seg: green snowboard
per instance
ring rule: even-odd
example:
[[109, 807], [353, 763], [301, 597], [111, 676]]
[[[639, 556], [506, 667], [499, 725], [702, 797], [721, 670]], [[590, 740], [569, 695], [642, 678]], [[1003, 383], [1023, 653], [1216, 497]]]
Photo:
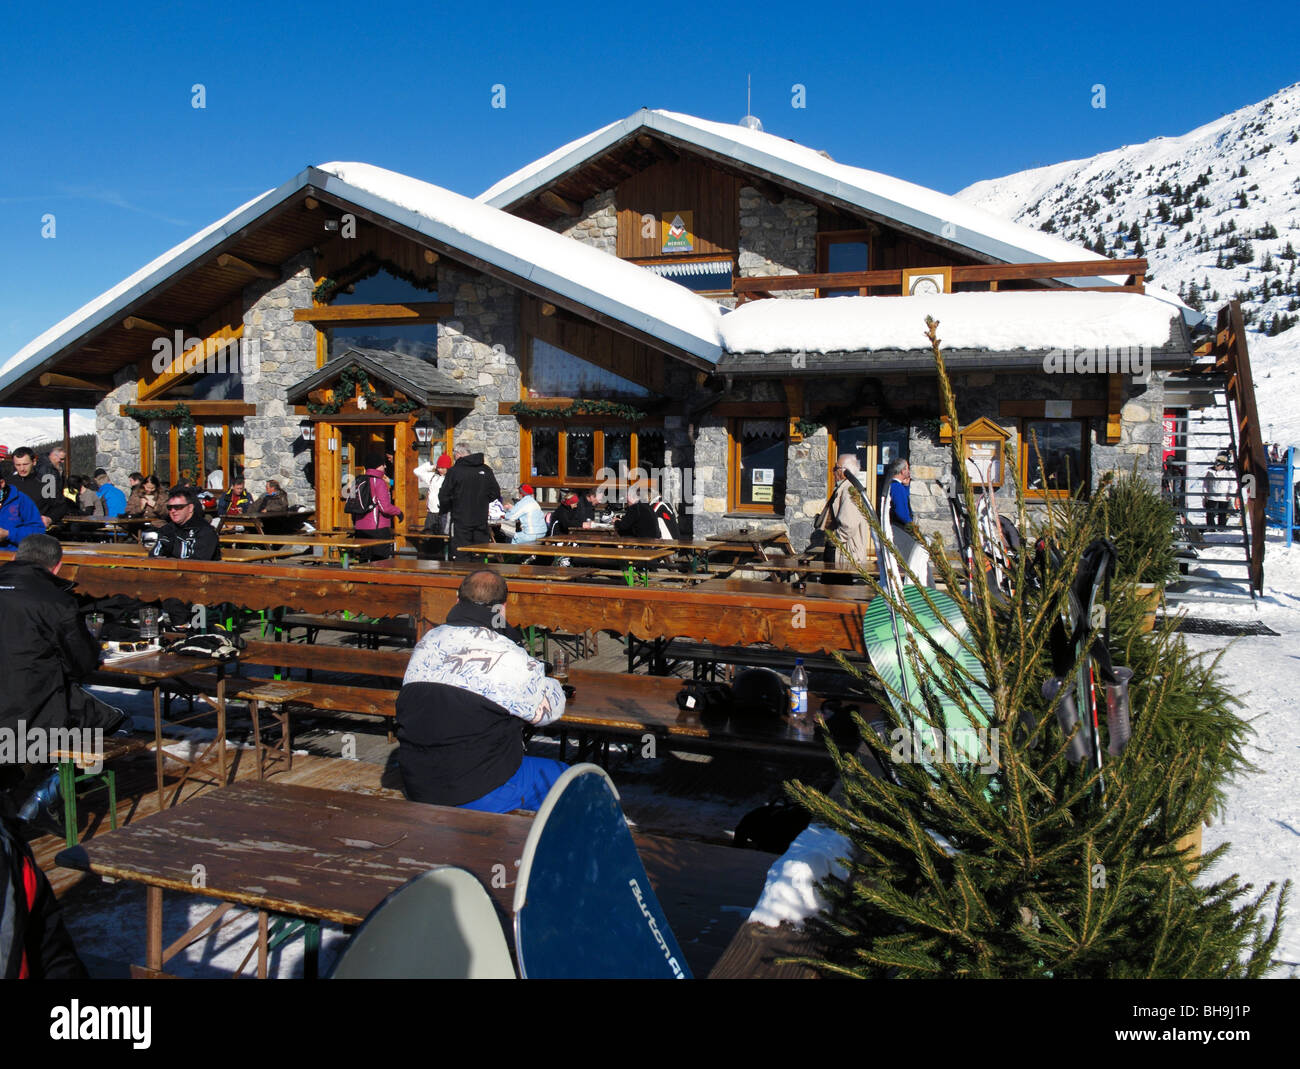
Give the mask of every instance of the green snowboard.
[[[929, 689], [939, 703], [943, 723], [933, 726], [907, 708], [926, 709], [913, 663], [913, 643], [922, 665], [931, 678], [940, 675], [939, 655], [923, 635], [908, 636], [909, 627], [901, 615], [895, 617], [885, 597], [876, 597], [869, 603], [863, 622], [865, 650], [875, 670], [888, 686], [890, 702], [904, 724], [914, 725], [906, 751], [929, 766], [936, 759], [984, 766], [997, 759], [990, 753], [987, 726], [994, 714], [982, 664], [961, 643], [969, 638], [969, 630], [955, 601], [946, 593], [909, 584], [902, 587], [904, 599], [933, 642], [954, 658], [965, 676], [970, 696], [964, 703], [976, 719], [973, 725], [962, 705], [932, 684]], [[927, 593], [942, 618], [926, 602]], [[940, 727], [942, 739], [933, 729]]]

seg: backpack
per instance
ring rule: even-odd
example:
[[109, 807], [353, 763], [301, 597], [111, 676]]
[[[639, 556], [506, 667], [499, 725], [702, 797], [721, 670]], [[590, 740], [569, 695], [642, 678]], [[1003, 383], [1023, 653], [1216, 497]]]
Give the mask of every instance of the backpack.
[[366, 474], [356, 482], [351, 493], [345, 503], [344, 510], [347, 515], [358, 517], [366, 515], [376, 507], [371, 482], [372, 476]]

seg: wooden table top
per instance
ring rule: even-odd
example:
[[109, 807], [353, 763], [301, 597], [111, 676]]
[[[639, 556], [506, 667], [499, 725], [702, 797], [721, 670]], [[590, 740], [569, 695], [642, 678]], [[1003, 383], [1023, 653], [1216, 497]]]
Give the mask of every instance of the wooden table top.
[[384, 560], [355, 564], [353, 570], [377, 570], [391, 572], [437, 573], [463, 575], [479, 570], [489, 570], [508, 578], [566, 581], [575, 581], [590, 578], [594, 573], [593, 569], [568, 567], [529, 565], [510, 563], [488, 563], [461, 561], [425, 560], [407, 557], [395, 557]]
[[255, 534], [234, 534], [218, 533], [219, 540], [224, 545], [272, 545], [318, 547], [329, 549], [349, 549], [372, 548], [376, 546], [393, 543], [398, 536], [394, 535], [372, 538], [358, 538], [332, 534], [296, 535], [282, 535], [269, 533]]
[[498, 543], [463, 546], [460, 551], [485, 555], [521, 556], [578, 557], [583, 559], [619, 561], [634, 563], [655, 563], [673, 555], [675, 551], [669, 546], [620, 548], [611, 546], [569, 546], [555, 545], [538, 542], [522, 544]]
[[144, 679], [161, 680], [218, 667], [224, 663], [213, 658], [189, 656], [160, 651], [126, 656], [102, 662], [97, 670], [117, 675], [131, 676]]
[[640, 548], [670, 548], [676, 551], [704, 553], [733, 551], [734, 547], [723, 544], [700, 541], [689, 541], [642, 538], [621, 535], [611, 532], [582, 530], [562, 535], [548, 536], [540, 541], [549, 546], [571, 545], [586, 546], [614, 546]]
[[871, 588], [865, 584], [861, 585], [813, 583], [805, 584], [801, 590], [795, 584], [770, 581], [727, 578], [707, 578], [692, 586], [694, 591], [725, 593], [744, 597], [765, 596], [788, 598], [870, 601], [872, 594]]
[[[394, 889], [436, 865], [454, 864], [480, 878], [505, 919], [511, 917], [516, 866], [533, 817], [488, 813], [267, 782], [244, 781], [207, 794], [176, 808], [145, 817], [58, 854], [58, 865], [299, 917], [355, 926]], [[761, 892], [773, 855], [653, 836], [634, 835], [648, 874], [692, 969], [703, 976], [729, 944]], [[194, 864], [206, 868], [205, 886], [192, 886]]]
[[[90, 556], [149, 557], [148, 547], [137, 543], [121, 544], [106, 543], [98, 544], [77, 543], [63, 547], [65, 556], [74, 556], [85, 557]], [[238, 547], [228, 547], [222, 549], [222, 560], [230, 562], [256, 562], [287, 558], [300, 555], [296, 550], [259, 549]]]
[[[810, 729], [798, 729], [786, 723], [776, 726], [747, 723], [743, 717], [732, 717], [719, 727], [704, 727], [697, 712], [680, 710], [675, 698], [687, 681], [675, 676], [655, 676], [572, 669], [568, 681], [575, 693], [568, 701], [560, 724], [567, 727], [589, 726], [633, 732], [660, 730], [674, 737], [727, 742], [757, 742], [771, 748], [816, 754], [826, 753], [824, 745]], [[809, 694], [809, 708], [815, 711], [823, 701], [819, 695]]]

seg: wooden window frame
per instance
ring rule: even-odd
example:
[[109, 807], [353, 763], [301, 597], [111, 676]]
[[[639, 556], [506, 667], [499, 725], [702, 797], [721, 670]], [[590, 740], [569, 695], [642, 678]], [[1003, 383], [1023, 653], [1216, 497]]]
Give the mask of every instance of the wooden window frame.
[[[727, 419], [728, 450], [727, 459], [727, 515], [769, 517], [780, 519], [784, 518], [786, 503], [784, 494], [778, 510], [776, 501], [767, 507], [751, 504], [747, 505], [741, 504], [740, 479], [742, 445], [740, 431], [743, 422], [785, 418], [784, 410], [773, 409], [774, 415], [735, 416]], [[787, 484], [789, 476], [789, 438], [788, 433], [784, 440], [786, 451], [785, 475]]]
[[[223, 430], [220, 452], [220, 465], [224, 475], [230, 473], [231, 424], [244, 422], [245, 416], [232, 416], [224, 418], [208, 418], [207, 423], [195, 421], [196, 459], [195, 485], [200, 489], [205, 489], [207, 476], [210, 472], [205, 468], [202, 444], [206, 428], [219, 426]], [[141, 439], [141, 471], [147, 475], [157, 473], [157, 459], [154, 454], [153, 437], [147, 425], [143, 425]], [[179, 477], [179, 426], [172, 422], [168, 427], [169, 457], [169, 469]]]
[[[568, 421], [552, 420], [541, 417], [527, 417], [520, 424], [521, 445], [520, 458], [520, 480], [534, 486], [559, 489], [587, 489], [602, 485], [602, 481], [594, 475], [569, 477], [567, 471], [567, 434], [569, 426]], [[639, 429], [624, 421], [601, 420], [596, 418], [573, 424], [579, 427], [590, 427], [593, 433], [593, 471], [598, 474], [605, 466], [605, 434], [612, 430], [623, 430], [630, 433], [630, 471], [639, 467], [640, 457]], [[531, 475], [533, 450], [532, 435], [538, 426], [555, 427], [558, 432], [559, 476]], [[647, 420], [640, 425], [645, 429], [662, 429], [661, 421]]]
[[1043, 416], [1024, 416], [1019, 419], [1017, 431], [1018, 447], [1018, 472], [1021, 486], [1026, 499], [1036, 501], [1068, 499], [1071, 495], [1069, 490], [1034, 489], [1028, 486], [1029, 463], [1033, 445], [1029, 437], [1028, 424], [1033, 423], [1078, 424], [1080, 429], [1082, 477], [1081, 483], [1084, 497], [1089, 497], [1091, 490], [1091, 421], [1089, 417], [1076, 415], [1068, 418], [1051, 418]]
[[[875, 258], [871, 231], [866, 229], [835, 231], [819, 231], [816, 236], [816, 257], [817, 273], [829, 273], [828, 248], [833, 244], [864, 243], [867, 249], [867, 265], [866, 270], [870, 270]], [[816, 298], [822, 298], [828, 295], [826, 290], [817, 289]]]

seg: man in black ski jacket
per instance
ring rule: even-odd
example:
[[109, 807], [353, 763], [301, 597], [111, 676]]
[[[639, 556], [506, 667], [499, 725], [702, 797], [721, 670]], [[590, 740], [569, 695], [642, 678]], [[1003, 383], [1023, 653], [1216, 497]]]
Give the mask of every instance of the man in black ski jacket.
[[452, 526], [452, 541], [453, 555], [457, 560], [462, 558], [460, 547], [492, 541], [488, 522], [488, 505], [502, 495], [493, 472], [485, 465], [482, 453], [470, 453], [463, 444], [454, 449], [455, 462], [445, 477], [439, 496], [440, 511], [449, 513]]
[[218, 533], [208, 522], [199, 503], [196, 488], [187, 486], [173, 488], [168, 495], [166, 508], [169, 522], [163, 525], [150, 551], [151, 557], [203, 560], [221, 560]]
[[[98, 702], [73, 684], [97, 667], [100, 650], [80, 618], [71, 583], [58, 577], [63, 553], [57, 540], [45, 534], [32, 534], [22, 541], [13, 561], [0, 567], [0, 649], [4, 650], [7, 672], [0, 693], [0, 729], [15, 734], [69, 727], [102, 728], [107, 735], [118, 729], [126, 719], [121, 712]], [[42, 804], [49, 815], [57, 820], [58, 774], [55, 770], [24, 807], [22, 817], [30, 818]], [[34, 770], [12, 764], [0, 767], [0, 787], [16, 791]]]
[[635, 487], [630, 487], [627, 494], [628, 506], [624, 514], [615, 524], [616, 532], [626, 536], [647, 539], [659, 539], [663, 537], [660, 526], [659, 517], [651, 503], [644, 500], [645, 492]]
[[70, 509], [70, 504], [63, 494], [62, 476], [47, 463], [39, 468], [33, 450], [23, 446], [12, 453], [14, 470], [7, 480], [9, 484], [23, 493], [35, 503], [43, 519], [44, 526], [48, 529], [52, 524], [59, 521]]

